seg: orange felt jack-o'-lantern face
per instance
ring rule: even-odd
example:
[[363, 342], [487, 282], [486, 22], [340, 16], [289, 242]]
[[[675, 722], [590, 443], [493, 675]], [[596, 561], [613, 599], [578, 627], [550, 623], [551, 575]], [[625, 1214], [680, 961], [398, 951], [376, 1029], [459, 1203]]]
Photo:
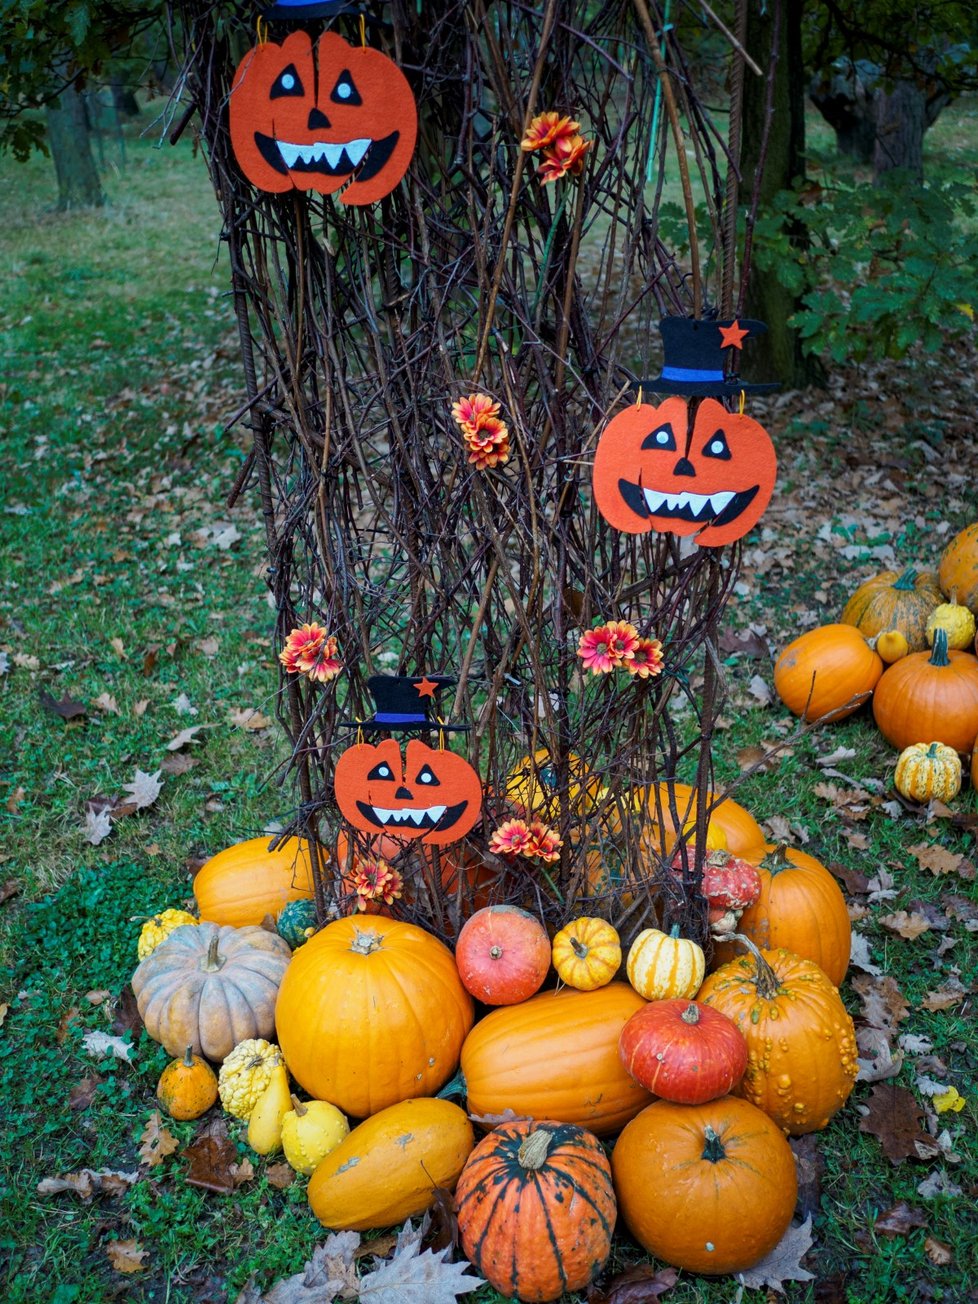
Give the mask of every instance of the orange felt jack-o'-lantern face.
[[741, 537], [758, 522], [771, 499], [778, 465], [773, 444], [765, 429], [750, 417], [726, 411], [720, 402], [708, 397], [700, 402], [690, 429], [687, 399], [673, 396], [657, 407], [645, 404], [631, 406], [614, 417], [599, 437], [593, 471], [593, 489], [598, 510], [615, 529], [631, 534], [653, 530], [685, 536], [695, 535], [697, 544], [709, 547], [721, 546]]
[[268, 41], [252, 49], [237, 67], [230, 97], [230, 135], [235, 156], [246, 178], [264, 191], [315, 190], [326, 195], [342, 189], [341, 202], [352, 205], [371, 204], [391, 192], [405, 174], [415, 148], [418, 111], [406, 77], [387, 55], [377, 49], [351, 46], [337, 34], [328, 31], [319, 38], [315, 53], [309, 33], [299, 30], [288, 36], [281, 45]]
[[482, 785], [477, 773], [462, 756], [448, 750], [431, 748], [414, 738], [407, 743], [403, 759], [398, 741], [388, 738], [375, 745], [363, 743], [353, 745], [338, 758], [334, 776], [334, 792], [342, 815], [353, 827], [370, 834], [386, 833], [400, 840], [419, 839], [429, 845], [447, 845], [466, 835], [481, 817]]

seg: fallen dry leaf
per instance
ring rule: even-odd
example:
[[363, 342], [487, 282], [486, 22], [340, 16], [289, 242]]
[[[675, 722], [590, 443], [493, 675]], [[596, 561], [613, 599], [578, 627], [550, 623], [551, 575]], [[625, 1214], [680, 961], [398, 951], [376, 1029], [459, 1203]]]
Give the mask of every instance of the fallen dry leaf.
[[909, 913], [905, 909], [892, 914], [880, 917], [879, 923], [907, 940], [913, 940], [930, 929], [931, 925], [923, 916], [915, 912]]
[[853, 978], [850, 984], [860, 997], [863, 1006], [862, 1017], [869, 1026], [895, 1033], [897, 1024], [909, 1017], [910, 1009], [909, 1004], [893, 977], [889, 975], [872, 976], [863, 974]]
[[878, 1216], [874, 1223], [874, 1230], [877, 1235], [892, 1237], [906, 1236], [910, 1231], [927, 1226], [928, 1218], [924, 1211], [910, 1206], [904, 1201], [899, 1202]]
[[38, 1195], [54, 1195], [68, 1190], [76, 1195], [85, 1203], [89, 1203], [98, 1195], [117, 1196], [124, 1193], [139, 1177], [138, 1171], [128, 1172], [107, 1169], [97, 1170], [85, 1169], [61, 1177], [41, 1179], [36, 1188]]
[[938, 1144], [920, 1127], [926, 1116], [910, 1090], [889, 1083], [877, 1083], [873, 1088], [867, 1106], [859, 1107], [864, 1114], [859, 1123], [859, 1131], [878, 1137], [885, 1153], [894, 1166], [909, 1158], [930, 1158], [939, 1152]]
[[815, 1215], [820, 1210], [821, 1184], [825, 1169], [825, 1162], [820, 1151], [818, 1139], [813, 1133], [791, 1139], [790, 1144], [796, 1164], [798, 1187], [797, 1212], [804, 1219]]
[[207, 1124], [194, 1140], [183, 1152], [183, 1156], [188, 1162], [185, 1181], [190, 1185], [220, 1193], [230, 1192], [235, 1188], [234, 1169], [237, 1165], [237, 1151], [229, 1137], [224, 1119], [219, 1116]]
[[98, 1006], [111, 996], [111, 992], [107, 989], [100, 989], [87, 992], [84, 998], [88, 1003], [94, 1006]]
[[133, 1047], [120, 1037], [107, 1034], [101, 1031], [91, 1031], [84, 1034], [82, 1044], [87, 1052], [91, 1055], [99, 1057], [110, 1056], [128, 1063], [133, 1062]]
[[234, 1187], [236, 1188], [253, 1179], [255, 1171], [250, 1159], [246, 1157], [240, 1161], [231, 1165], [230, 1172]]
[[106, 1252], [113, 1269], [119, 1273], [128, 1274], [144, 1271], [147, 1265], [142, 1261], [147, 1257], [148, 1251], [144, 1250], [138, 1241], [131, 1239], [130, 1240], [109, 1242], [106, 1246]]
[[801, 1260], [809, 1251], [813, 1242], [811, 1231], [811, 1216], [799, 1225], [790, 1225], [779, 1243], [763, 1260], [747, 1271], [736, 1274], [736, 1280], [749, 1289], [762, 1289], [767, 1286], [783, 1294], [783, 1283], [789, 1280], [806, 1281], [813, 1280], [813, 1274], [801, 1266]]
[[196, 735], [206, 726], [200, 725], [189, 727], [181, 731], [166, 743], [166, 749], [173, 752], [178, 751], [197, 740]]
[[162, 789], [159, 769], [152, 775], [137, 768], [131, 781], [123, 786], [124, 791], [130, 794], [130, 800], [137, 810], [147, 808], [155, 803]]
[[107, 692], [103, 692], [98, 697], [94, 699], [93, 705], [104, 712], [119, 715], [120, 711], [115, 698]]
[[68, 1099], [69, 1107], [73, 1110], [83, 1110], [89, 1106], [102, 1079], [96, 1075], [90, 1075], [82, 1078], [72, 1086]]
[[179, 1142], [166, 1127], [158, 1110], [153, 1110], [140, 1137], [138, 1152], [143, 1162], [150, 1168], [159, 1166], [167, 1156], [177, 1150]]
[[39, 698], [43, 707], [48, 711], [67, 721], [85, 716], [88, 708], [84, 703], [71, 699], [66, 694], [61, 700], [57, 700], [44, 689], [39, 689]]
[[274, 723], [273, 719], [253, 708], [244, 708], [242, 709], [233, 709], [229, 714], [228, 718], [229, 722], [248, 731], [256, 732], [265, 729]]
[[269, 1165], [264, 1169], [264, 1174], [269, 1184], [276, 1189], [282, 1190], [291, 1186], [295, 1179], [295, 1172], [288, 1163], [281, 1162]]
[[945, 1198], [956, 1198], [963, 1194], [962, 1188], [951, 1181], [944, 1170], [938, 1169], [929, 1174], [916, 1188], [918, 1195], [926, 1199]]
[[137, 999], [131, 987], [127, 985], [123, 989], [116, 1001], [111, 1026], [112, 1032], [120, 1036], [124, 1035], [127, 1031], [132, 1033], [134, 1041], [144, 1025], [142, 1017], [139, 1012]]
[[9, 1003], [5, 1002], [0, 1002], [0, 1027], [2, 1027], [9, 1011]]
[[112, 637], [109, 641], [112, 648], [121, 659], [126, 659], [125, 646], [122, 639], [118, 637]]
[[94, 846], [100, 845], [110, 834], [112, 830], [112, 822], [109, 810], [105, 808], [97, 809], [87, 806], [85, 815], [82, 835], [85, 841]]
[[22, 885], [18, 880], [10, 879], [5, 881], [0, 886], [0, 904], [2, 904], [22, 890]]
[[161, 770], [171, 776], [178, 776], [188, 772], [197, 765], [198, 761], [182, 751], [166, 757], [161, 763]]
[[134, 704], [132, 709], [134, 717], [141, 718], [145, 713], [149, 705], [149, 699], [139, 699]]
[[759, 675], [753, 675], [748, 685], [748, 691], [753, 698], [763, 706], [773, 705], [775, 699], [773, 691], [764, 678]]
[[875, 976], [882, 976], [882, 969], [871, 960], [868, 939], [863, 935], [853, 928], [851, 937], [850, 964], [868, 974]]
[[615, 1277], [603, 1288], [592, 1286], [587, 1290], [587, 1304], [646, 1304], [659, 1298], [674, 1287], [678, 1278], [678, 1272], [673, 1268], [658, 1268], [650, 1263], [629, 1267]]
[[947, 1266], [954, 1262], [952, 1247], [928, 1235], [925, 1239], [923, 1248], [929, 1259], [937, 1266]]
[[921, 1008], [930, 1011], [936, 1011], [950, 1008], [959, 1003], [968, 995], [968, 991], [953, 974], [951, 976], [942, 988], [929, 992], [921, 1002]]
[[24, 801], [27, 792], [23, 786], [18, 785], [11, 793], [8, 798], [6, 804], [6, 808], [10, 814], [16, 814], [18, 806]]
[[937, 844], [916, 844], [908, 847], [908, 852], [913, 855], [922, 869], [927, 870], [936, 877], [952, 873], [961, 873], [964, 867], [963, 878], [974, 878], [974, 869], [962, 854], [951, 851]]

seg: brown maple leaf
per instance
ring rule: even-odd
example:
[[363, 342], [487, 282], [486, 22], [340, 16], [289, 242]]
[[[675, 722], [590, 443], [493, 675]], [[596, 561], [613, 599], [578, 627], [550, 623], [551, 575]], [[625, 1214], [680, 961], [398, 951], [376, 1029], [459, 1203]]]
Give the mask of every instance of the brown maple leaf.
[[163, 1124], [161, 1113], [155, 1109], [151, 1114], [141, 1135], [138, 1152], [143, 1162], [150, 1167], [155, 1167], [162, 1163], [166, 1156], [174, 1152], [178, 1147], [178, 1141]]
[[119, 1273], [128, 1274], [144, 1271], [147, 1265], [142, 1261], [147, 1257], [148, 1251], [144, 1250], [138, 1241], [132, 1239], [121, 1241], [111, 1241], [106, 1246], [106, 1252], [113, 1269]]
[[909, 1158], [930, 1158], [938, 1152], [937, 1144], [921, 1127], [925, 1115], [913, 1094], [905, 1088], [886, 1082], [874, 1085], [864, 1117], [860, 1120], [859, 1131], [878, 1137], [885, 1153], [894, 1166]]
[[851, 979], [851, 985], [860, 997], [863, 1005], [862, 1017], [868, 1025], [889, 1032], [893, 1031], [898, 1023], [908, 1018], [910, 1013], [909, 1004], [891, 975], [876, 976], [868, 974], [860, 974]]
[[931, 925], [921, 914], [914, 912], [909, 913], [905, 910], [901, 910], [892, 914], [880, 917], [879, 923], [907, 940], [913, 940], [930, 929]]
[[237, 1152], [228, 1135], [226, 1123], [222, 1117], [217, 1117], [205, 1126], [183, 1153], [189, 1164], [186, 1174], [186, 1180], [188, 1184], [219, 1193], [231, 1192], [236, 1187], [235, 1170], [237, 1166]]

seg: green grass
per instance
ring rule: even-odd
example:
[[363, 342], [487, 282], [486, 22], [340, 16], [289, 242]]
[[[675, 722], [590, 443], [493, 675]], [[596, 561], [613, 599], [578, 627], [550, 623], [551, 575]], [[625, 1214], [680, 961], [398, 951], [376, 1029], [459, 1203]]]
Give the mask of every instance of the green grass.
[[[285, 747], [275, 727], [253, 735], [228, 722], [234, 708], [272, 709], [276, 676], [261, 564], [264, 546], [252, 497], [228, 514], [221, 504], [243, 457], [244, 435], [221, 433], [241, 390], [216, 207], [203, 164], [187, 144], [161, 151], [133, 137], [126, 170], [108, 178], [109, 207], [93, 214], [57, 215], [50, 163], [0, 164], [0, 317], [2, 454], [6, 495], [0, 520], [0, 647], [10, 664], [0, 679], [3, 725], [0, 880], [19, 883], [19, 893], [0, 906], [0, 999], [10, 1007], [0, 1031], [0, 1249], [9, 1268], [4, 1300], [87, 1304], [122, 1295], [160, 1301], [232, 1300], [253, 1272], [263, 1286], [300, 1268], [322, 1236], [299, 1183], [281, 1193], [262, 1174], [226, 1198], [188, 1187], [179, 1153], [143, 1175], [126, 1196], [82, 1205], [70, 1195], [37, 1196], [37, 1181], [82, 1167], [132, 1170], [165, 1053], [142, 1033], [131, 1065], [86, 1055], [81, 1035], [111, 1027], [112, 1001], [89, 1004], [86, 992], [122, 993], [135, 965], [136, 916], [190, 900], [192, 861], [287, 816], [290, 795], [267, 780]], [[889, 780], [894, 758], [865, 714], [793, 742], [775, 770], [749, 778], [736, 795], [760, 820], [786, 813], [818, 857], [872, 874], [883, 866], [895, 875], [898, 896], [859, 921], [876, 961], [895, 977], [913, 1009], [900, 1031], [929, 1037], [968, 1106], [943, 1118], [965, 1163], [947, 1171], [967, 1192], [957, 1199], [922, 1200], [915, 1188], [934, 1164], [889, 1165], [877, 1142], [856, 1129], [865, 1085], [818, 1140], [825, 1166], [811, 1267], [821, 1281], [846, 1272], [849, 1304], [966, 1297], [972, 1273], [976, 1054], [970, 1003], [928, 1014], [918, 1004], [956, 965], [966, 986], [976, 982], [974, 937], [959, 920], [909, 943], [884, 929], [878, 916], [922, 901], [939, 910], [948, 890], [973, 895], [973, 884], [931, 878], [906, 851], [913, 842], [933, 841], [974, 855], [973, 837], [950, 827], [892, 820], [880, 807], [849, 829], [814, 788], [824, 777], [814, 760], [842, 744], [856, 753], [839, 767], [855, 779]], [[937, 559], [939, 523], [957, 530], [974, 509], [960, 472], [976, 462], [967, 406], [935, 414], [926, 389], [935, 373], [895, 369], [905, 419], [882, 452], [899, 460], [899, 503], [886, 513], [879, 506], [879, 403], [856, 375], [834, 400], [795, 399], [769, 421], [782, 459], [779, 497], [748, 550], [744, 592], [731, 607], [732, 624], [764, 623], [772, 647], [840, 606], [854, 579], [879, 566], [874, 548], [891, 547], [897, 564]], [[194, 768], [166, 779], [158, 802], [121, 820], [98, 848], [82, 838], [86, 801], [120, 794], [137, 767], [153, 773], [169, 755], [167, 740], [194, 723], [207, 726], [188, 749]], [[767, 664], [729, 659], [731, 697], [715, 760], [721, 781], [738, 777], [737, 751], [791, 733], [787, 715], [751, 704], [747, 682]], [[872, 1217], [901, 1199], [926, 1210], [928, 1227], [891, 1240], [873, 1237]], [[682, 1277], [667, 1299], [717, 1304], [735, 1297], [735, 1283]], [[108, 1264], [106, 1244], [136, 1238], [148, 1252], [146, 1272], [122, 1278]], [[936, 473], [917, 445], [938, 418], [954, 459]], [[41, 706], [39, 690], [87, 703], [85, 718], [67, 723]], [[212, 527], [232, 520], [242, 539], [226, 552], [207, 540]], [[938, 1268], [923, 1253], [926, 1234], [952, 1246], [953, 1262]], [[97, 1079], [91, 1105], [73, 1109], [69, 1093], [85, 1077]], [[936, 129], [958, 150], [963, 122], [948, 110]], [[844, 559], [834, 542], [812, 542], [825, 522], [856, 554]], [[789, 1301], [815, 1301], [814, 1283], [787, 1287]], [[778, 508], [797, 495], [805, 511], [797, 520]], [[637, 1257], [624, 1240], [615, 1252], [618, 1267]], [[199, 714], [181, 715], [173, 704], [183, 693]], [[248, 1154], [240, 1125], [230, 1124], [241, 1158]], [[194, 1135], [194, 1124], [174, 1124], [182, 1145]], [[912, 1056], [896, 1082], [913, 1087]], [[945, 955], [934, 955], [940, 935], [956, 942]], [[846, 831], [866, 834], [867, 848], [854, 848]], [[117, 713], [95, 702], [103, 693], [115, 699]], [[485, 1304], [500, 1298], [487, 1288], [473, 1298]], [[975, 809], [969, 790], [955, 808]]]

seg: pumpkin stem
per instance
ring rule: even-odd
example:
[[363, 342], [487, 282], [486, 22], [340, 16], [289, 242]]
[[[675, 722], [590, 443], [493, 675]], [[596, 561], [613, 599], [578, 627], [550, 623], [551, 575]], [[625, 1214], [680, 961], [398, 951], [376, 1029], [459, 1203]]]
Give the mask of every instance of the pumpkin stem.
[[489, 951], [489, 957], [494, 960], [497, 960], [501, 958], [503, 954], [503, 949], [498, 945], [493, 945]]
[[517, 1156], [518, 1163], [525, 1169], [535, 1171], [540, 1169], [545, 1163], [553, 1138], [551, 1133], [539, 1128], [528, 1134], [521, 1144]]
[[680, 1016], [685, 1023], [692, 1025], [697, 1025], [700, 1021], [699, 1009], [696, 1003], [691, 1001], [687, 1006]]
[[779, 842], [772, 852], [765, 855], [760, 862], [760, 867], [764, 868], [773, 876], [787, 869], [793, 868], [787, 856], [787, 843]]
[[673, 924], [669, 932], [669, 937], [673, 939], [679, 938], [680, 934], [680, 927], [678, 923], [677, 924]]
[[383, 936], [375, 931], [363, 931], [357, 930], [355, 938], [348, 949], [352, 952], [361, 955], [368, 955], [380, 949], [383, 941]]
[[576, 937], [570, 937], [570, 943], [571, 947], [576, 957], [582, 960], [586, 958], [589, 952], [589, 948]]
[[906, 569], [894, 583], [891, 588], [902, 591], [912, 591], [915, 587], [918, 574], [916, 570], [911, 567]]
[[182, 1063], [185, 1068], [193, 1068], [193, 1049], [192, 1045], [187, 1045]]
[[436, 1098], [441, 1099], [446, 1099], [456, 1096], [465, 1096], [467, 1092], [467, 1088], [464, 1076], [460, 1069], [449, 1082], [436, 1093]]
[[712, 1163], [716, 1163], [725, 1158], [726, 1154], [721, 1139], [708, 1123], [705, 1128], [706, 1143], [702, 1154], [702, 1158]]
[[935, 759], [938, 755], [938, 748], [940, 744], [936, 742], [932, 742], [929, 746], [925, 756], [929, 759]]
[[290, 1093], [290, 1096], [294, 1111], [301, 1119], [308, 1111], [307, 1107], [293, 1094]]
[[766, 1000], [773, 1000], [781, 989], [777, 974], [771, 966], [764, 958], [759, 949], [751, 939], [744, 934], [728, 932], [716, 936], [715, 941], [737, 941], [743, 944], [754, 958], [755, 964], [755, 973], [753, 981], [759, 996]]
[[224, 965], [226, 959], [218, 954], [219, 940], [219, 933], [216, 929], [210, 940], [206, 957], [200, 968], [205, 972], [212, 973], [220, 970]]
[[929, 660], [930, 665], [940, 668], [944, 668], [950, 666], [950, 660], [948, 654], [948, 639], [946, 630], [940, 627], [935, 630], [932, 654]]

